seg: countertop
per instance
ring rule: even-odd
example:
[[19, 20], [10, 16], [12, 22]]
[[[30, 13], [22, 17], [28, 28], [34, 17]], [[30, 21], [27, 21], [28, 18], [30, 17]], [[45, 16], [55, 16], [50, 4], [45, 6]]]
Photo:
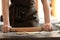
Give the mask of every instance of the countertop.
[[[0, 38], [1, 40], [59, 40], [60, 39], [60, 31], [59, 30], [60, 28], [55, 25], [54, 23], [53, 26], [54, 26], [54, 30], [50, 32], [44, 32], [43, 30], [42, 32], [31, 32], [29, 34], [18, 34], [16, 32], [8, 32], [8, 33], [3, 33], [3, 32], [1, 32], [1, 29], [0, 29]], [[2, 25], [0, 25], [0, 28]], [[2, 23], [1, 23], [2, 24]], [[31, 34], [32, 33], [32, 34]]]
[[[44, 32], [32, 32], [28, 34], [18, 34], [15, 32], [10, 32], [6, 33], [0, 32], [0, 39], [5, 40], [41, 40], [39, 39], [44, 40], [56, 40], [60, 39], [60, 32], [58, 31], [46, 32], [42, 31]], [[31, 33], [32, 33], [32, 34], [31, 35]]]

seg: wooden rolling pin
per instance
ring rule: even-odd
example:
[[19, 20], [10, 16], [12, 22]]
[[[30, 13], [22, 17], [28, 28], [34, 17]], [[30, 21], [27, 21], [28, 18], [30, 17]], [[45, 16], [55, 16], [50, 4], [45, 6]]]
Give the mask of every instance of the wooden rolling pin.
[[10, 31], [13, 32], [35, 32], [42, 31], [42, 28], [40, 27], [27, 27], [23, 28], [11, 28]]

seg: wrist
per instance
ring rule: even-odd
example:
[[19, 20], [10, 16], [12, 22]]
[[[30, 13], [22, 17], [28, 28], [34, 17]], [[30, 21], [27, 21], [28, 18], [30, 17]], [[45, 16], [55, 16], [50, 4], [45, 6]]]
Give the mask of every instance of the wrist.
[[44, 23], [47, 24], [51, 24], [49, 21], [48, 23]]
[[9, 25], [4, 25], [4, 27], [10, 27], [11, 29], [11, 26]]

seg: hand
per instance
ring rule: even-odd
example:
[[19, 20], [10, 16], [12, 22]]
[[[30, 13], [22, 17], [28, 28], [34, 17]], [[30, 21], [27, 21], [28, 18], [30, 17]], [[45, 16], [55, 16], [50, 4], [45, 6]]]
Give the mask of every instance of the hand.
[[2, 31], [5, 33], [10, 31], [11, 26], [5, 25], [2, 27]]
[[42, 26], [42, 30], [47, 31], [52, 31], [52, 27], [53, 27], [51, 23], [47, 23]]

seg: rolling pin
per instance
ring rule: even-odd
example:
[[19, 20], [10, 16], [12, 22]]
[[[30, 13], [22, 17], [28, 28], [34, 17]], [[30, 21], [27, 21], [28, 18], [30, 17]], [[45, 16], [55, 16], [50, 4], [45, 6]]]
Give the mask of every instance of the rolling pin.
[[40, 27], [27, 27], [23, 28], [11, 28], [10, 31], [13, 32], [35, 32], [42, 31], [42, 28]]

